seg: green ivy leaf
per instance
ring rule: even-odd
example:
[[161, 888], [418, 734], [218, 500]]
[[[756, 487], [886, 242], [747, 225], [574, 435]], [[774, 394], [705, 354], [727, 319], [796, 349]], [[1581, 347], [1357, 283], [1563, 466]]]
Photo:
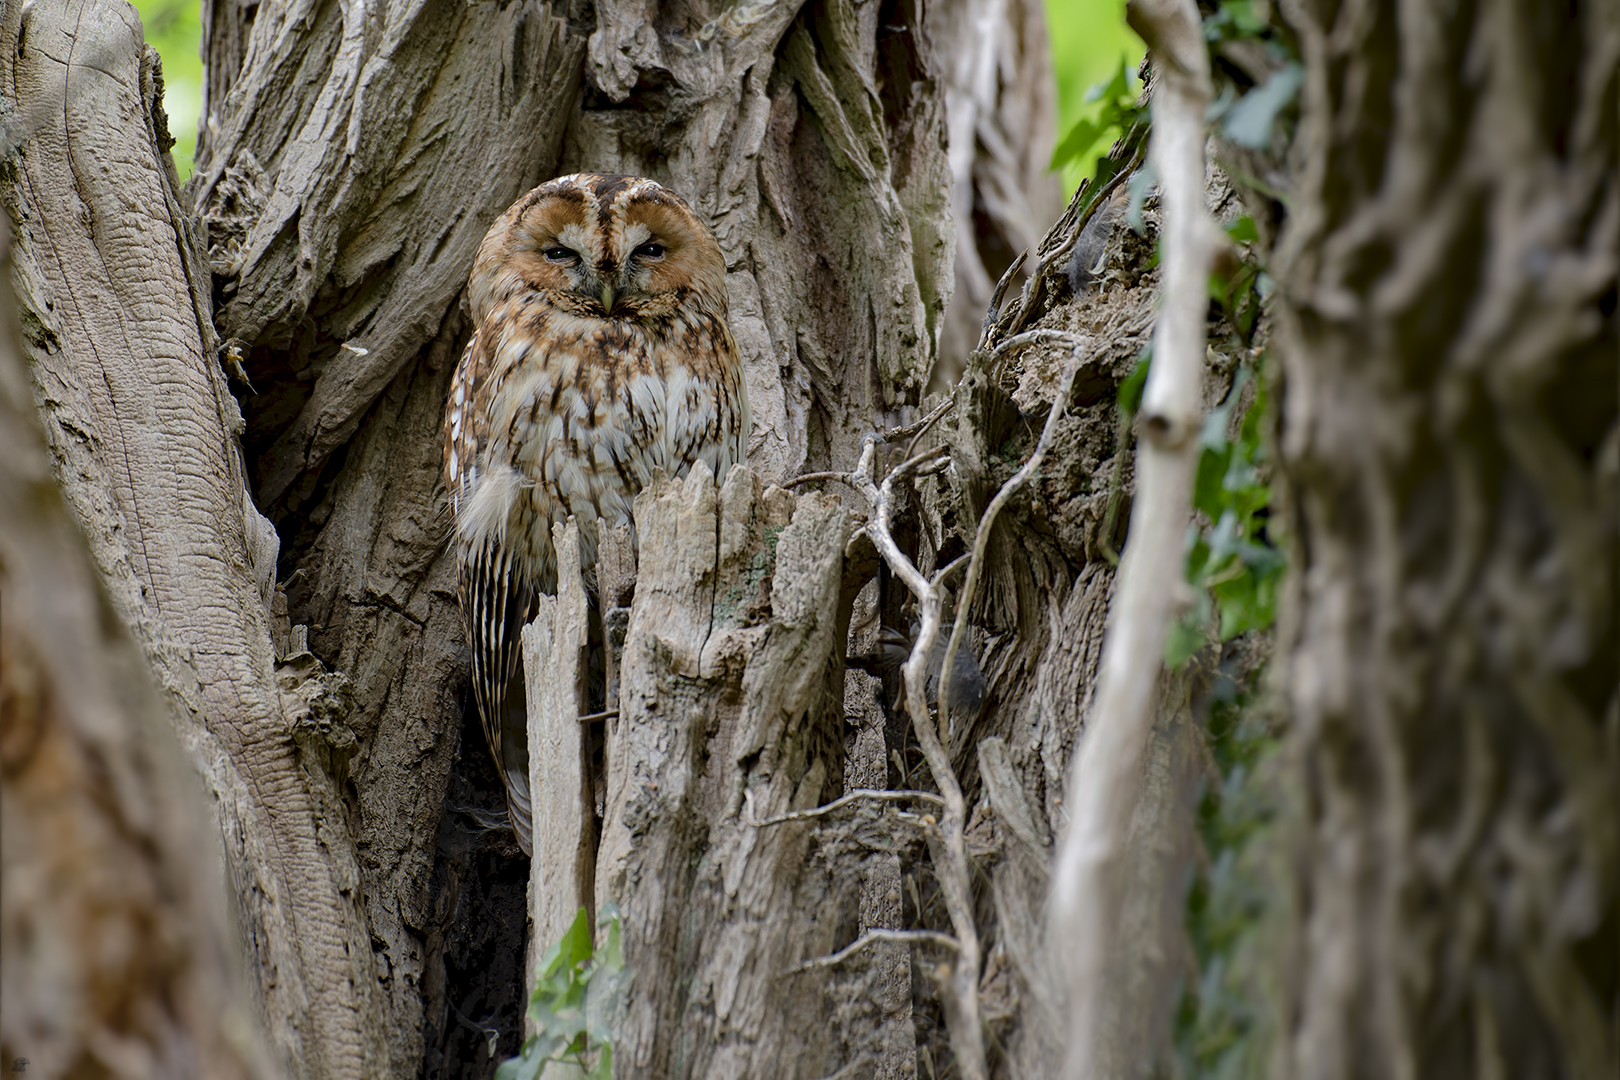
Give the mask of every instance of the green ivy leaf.
[[1293, 100], [1304, 81], [1305, 70], [1299, 63], [1290, 63], [1273, 73], [1265, 83], [1251, 89], [1228, 110], [1223, 121], [1223, 132], [1232, 142], [1251, 149], [1264, 150], [1270, 148], [1275, 118]]
[[1252, 217], [1244, 214], [1225, 227], [1226, 234], [1236, 243], [1258, 242], [1259, 235]]
[[1151, 362], [1151, 344], [1142, 350], [1131, 372], [1120, 385], [1117, 395], [1119, 407], [1128, 414], [1133, 414], [1139, 410]]

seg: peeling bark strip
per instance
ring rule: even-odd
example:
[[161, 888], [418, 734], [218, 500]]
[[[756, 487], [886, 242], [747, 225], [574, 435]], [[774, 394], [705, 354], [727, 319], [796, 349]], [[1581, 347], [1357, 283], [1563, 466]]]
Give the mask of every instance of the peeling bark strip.
[[132, 628], [161, 682], [174, 723], [217, 800], [231, 882], [239, 898], [243, 933], [257, 961], [262, 1003], [276, 1051], [300, 1076], [382, 1076], [386, 1059], [369, 935], [361, 908], [354, 851], [328, 772], [294, 744], [294, 719], [282, 706], [270, 636], [269, 592], [275, 565], [274, 534], [252, 508], [236, 439], [242, 421], [215, 359], [204, 269], [173, 186], [172, 166], [157, 149], [155, 53], [146, 49], [132, 8], [110, 0], [76, 0], [29, 9], [7, 4], [0, 73], [7, 95], [36, 109], [40, 120], [21, 154], [13, 156], [3, 196], [17, 226], [15, 274], [36, 393], [60, 485], [79, 521], [117, 613]]
[[1309, 71], [1295, 153], [1303, 167], [1278, 255], [1285, 390], [1279, 428], [1292, 566], [1276, 644], [1301, 792], [1294, 1009], [1287, 1017], [1278, 1075], [1301, 1077], [1613, 1077], [1620, 1065], [1617, 905], [1620, 901], [1620, 690], [1617, 361], [1616, 277], [1620, 267], [1620, 132], [1620, 10], [1612, 1], [1549, 6], [1536, 0], [1486, 0], [1461, 6], [1405, 0], [1382, 5], [1283, 2]]
[[552, 526], [558, 557], [558, 596], [540, 596], [536, 618], [523, 629], [523, 663], [528, 700], [529, 794], [534, 813], [530, 885], [530, 939], [527, 969], [531, 982], [538, 973], [537, 964], [547, 948], [562, 937], [583, 905], [590, 920], [597, 914], [593, 896], [594, 802], [589, 798], [590, 768], [589, 726], [579, 720], [586, 711], [588, 601], [580, 570], [578, 523], [571, 517], [566, 526]]
[[863, 849], [833, 823], [809, 820], [759, 828], [757, 821], [827, 802], [842, 790], [842, 646], [837, 609], [849, 515], [832, 496], [765, 490], [746, 467], [734, 467], [719, 488], [701, 464], [683, 481], [655, 483], [635, 504], [641, 561], [623, 662], [619, 718], [609, 722], [607, 798], [596, 882], [597, 899], [619, 904], [626, 964], [635, 971], [630, 1008], [614, 1044], [619, 1076], [668, 1078], [815, 1077], [876, 1074], [891, 1035], [883, 1021], [883, 965], [860, 953], [838, 966], [799, 966], [851, 943], [858, 934]]

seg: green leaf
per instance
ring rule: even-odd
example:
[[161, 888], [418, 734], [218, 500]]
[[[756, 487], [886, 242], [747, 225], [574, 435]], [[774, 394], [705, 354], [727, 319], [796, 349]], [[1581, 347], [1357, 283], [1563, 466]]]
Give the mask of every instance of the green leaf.
[[1075, 159], [1097, 142], [1108, 127], [1092, 119], [1081, 117], [1070, 129], [1068, 133], [1054, 149], [1049, 165], [1050, 169], [1058, 169]]
[[1255, 242], [1260, 238], [1252, 217], [1245, 215], [1228, 224], [1225, 228], [1226, 234], [1238, 243]]
[[1304, 81], [1305, 70], [1299, 63], [1290, 63], [1272, 74], [1266, 82], [1251, 89], [1227, 112], [1223, 124], [1225, 136], [1236, 144], [1252, 149], [1263, 150], [1270, 147], [1275, 118], [1293, 100]]
[[[1147, 192], [1156, 181], [1156, 176], [1150, 164], [1144, 163], [1127, 182], [1128, 199], [1125, 218], [1129, 227], [1139, 235], [1146, 235], [1146, 224], [1143, 210]], [[1153, 264], [1157, 265], [1157, 252]]]
[[1120, 409], [1129, 414], [1133, 414], [1139, 410], [1143, 393], [1151, 362], [1151, 344], [1142, 350], [1130, 374], [1120, 385], [1117, 398]]
[[1188, 660], [1206, 643], [1207, 636], [1203, 628], [1183, 620], [1173, 624], [1166, 637], [1164, 652], [1164, 664], [1173, 670], [1180, 667]]

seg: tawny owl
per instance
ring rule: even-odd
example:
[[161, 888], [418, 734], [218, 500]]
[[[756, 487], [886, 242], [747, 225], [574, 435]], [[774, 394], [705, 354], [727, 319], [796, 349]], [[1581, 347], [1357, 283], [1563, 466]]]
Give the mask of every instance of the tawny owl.
[[712, 233], [680, 196], [649, 179], [583, 173], [552, 180], [527, 193], [494, 224], [481, 245], [468, 283], [476, 330], [455, 374], [445, 421], [444, 471], [455, 522], [461, 605], [471, 646], [474, 693], [487, 739], [504, 782], [514, 828], [525, 853], [531, 850], [526, 738], [521, 701], [507, 703], [508, 685], [519, 673], [520, 629], [532, 617], [537, 592], [555, 592], [556, 566], [550, 526], [572, 514], [580, 521], [586, 566], [595, 563], [597, 517], [611, 527], [630, 522], [632, 502], [657, 467], [678, 476], [703, 459], [719, 477], [745, 457], [749, 412], [741, 361], [727, 322], [724, 259]]

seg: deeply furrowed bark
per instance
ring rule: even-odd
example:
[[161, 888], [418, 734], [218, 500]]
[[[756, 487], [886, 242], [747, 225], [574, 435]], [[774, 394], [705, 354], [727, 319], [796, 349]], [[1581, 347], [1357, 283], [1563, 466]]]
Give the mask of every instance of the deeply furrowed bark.
[[[388, 1011], [388, 1044], [396, 1072], [413, 1073], [424, 1053], [421, 989], [427, 988], [427, 1056], [434, 1071], [484, 1051], [475, 1024], [515, 1033], [517, 968], [485, 993], [448, 999], [446, 963], [483, 979], [508, 909], [487, 906], [515, 884], [489, 874], [506, 856], [459, 778], [441, 825], [441, 801], [458, 742], [465, 671], [437, 473], [438, 431], [450, 368], [469, 331], [457, 308], [473, 248], [491, 219], [522, 191], [550, 175], [580, 169], [645, 173], [674, 186], [715, 226], [728, 262], [733, 327], [744, 352], [756, 425], [750, 460], [762, 476], [781, 477], [809, 462], [853, 460], [853, 440], [917, 397], [929, 374], [949, 267], [948, 185], [932, 59], [922, 6], [764, 6], [690, 13], [691, 22], [669, 23], [644, 4], [470, 5], [444, 0], [394, 10], [320, 4], [208, 5], [209, 115], [191, 191], [206, 222], [222, 336], [237, 341], [258, 395], [244, 398], [255, 493], [282, 531], [291, 623], [308, 624], [310, 648], [351, 679], [356, 703], [348, 807]], [[480, 745], [462, 746], [463, 767], [478, 771]]]
[[1280, 437], [1294, 563], [1275, 657], [1289, 711], [1302, 814], [1295, 945], [1298, 975], [1276, 1075], [1294, 1077], [1607, 1077], [1619, 1069], [1620, 829], [1613, 802], [1620, 783], [1617, 611], [1616, 271], [1620, 263], [1620, 175], [1616, 175], [1620, 8], [1609, 2], [1562, 7], [1509, 0], [1452, 5], [1406, 0], [1380, 7], [1285, 2], [1310, 73], [1298, 142], [1302, 179], [1278, 259], [1286, 383]]
[[[0, 907], [0, 1058], [20, 1074], [228, 1080], [277, 1075], [256, 1039], [257, 1022], [236, 961], [239, 941], [229, 926], [205, 801], [141, 651], [110, 607], [74, 516], [55, 484], [22, 354], [20, 327], [10, 288], [0, 288], [0, 570]], [[9, 228], [0, 223], [0, 266], [9, 278]]]
[[156, 59], [128, 5], [88, 0], [33, 9], [25, 21], [17, 5], [7, 5], [1, 78], [29, 125], [25, 146], [11, 157], [4, 197], [17, 228], [14, 268], [34, 386], [58, 481], [80, 524], [115, 610], [134, 631], [158, 677], [174, 724], [211, 790], [223, 835], [227, 875], [239, 900], [243, 936], [260, 969], [259, 989], [277, 1055], [301, 1075], [362, 1075], [382, 1051], [369, 937], [357, 890], [353, 841], [331, 813], [338, 800], [330, 766], [344, 732], [340, 719], [311, 709], [325, 687], [298, 670], [278, 672], [269, 635], [276, 534], [253, 508], [237, 443], [242, 419], [216, 362], [205, 275], [191, 223], [176, 195], [172, 165], [157, 147], [162, 131]]
[[[198, 311], [192, 353], [227, 418], [233, 406], [212, 357], [244, 365], [245, 469], [227, 454], [209, 475], [234, 476], [238, 503], [210, 514], [215, 531], [186, 545], [230, 549], [232, 532], [262, 520], [240, 494], [245, 485], [281, 530], [282, 557], [262, 532], [251, 596], [219, 604], [255, 629], [252, 670], [209, 676], [208, 693], [243, 695], [279, 656], [272, 696], [297, 781], [256, 797], [258, 810], [303, 814], [321, 854], [305, 867], [271, 846], [251, 854], [262, 884], [293, 865], [300, 883], [328, 881], [337, 930], [323, 937], [306, 922], [256, 937], [272, 1033], [295, 1071], [315, 1075], [479, 1074], [514, 1045], [522, 989], [522, 876], [479, 784], [484, 750], [476, 735], [460, 744], [465, 669], [438, 473], [438, 432], [449, 373], [468, 333], [458, 299], [473, 247], [490, 219], [521, 191], [552, 173], [585, 168], [649, 173], [679, 188], [716, 227], [728, 262], [734, 325], [747, 362], [757, 422], [750, 463], [762, 479], [853, 463], [861, 435], [905, 418], [933, 377], [954, 235], [934, 20], [921, 3], [714, 7], [677, 26], [645, 5], [427, 2], [404, 8], [314, 3], [208, 6], [208, 119], [190, 192], [203, 219], [207, 264], [145, 265], [142, 273]], [[1060, 820], [1062, 760], [1075, 735], [1111, 574], [1091, 559], [1106, 481], [1078, 499], [1065, 484], [1046, 485], [1054, 529], [1001, 551], [980, 616], [1000, 635], [995, 669], [1011, 711], [1032, 698], [1052, 706], [1036, 729], [996, 720], [1015, 764], [999, 770], [993, 811], [1011, 820], [1038, 803]], [[664, 1001], [626, 1033], [626, 1060], [648, 1068], [773, 1075], [784, 1045], [815, 1061], [904, 1076], [919, 1067], [911, 1049], [908, 945], [882, 941], [842, 964], [793, 974], [793, 1011], [742, 1018], [705, 1000]], [[807, 930], [760, 900], [719, 937], [734, 954], [758, 951], [760, 986], [785, 948], [792, 962], [831, 952], [865, 932], [923, 920], [902, 895], [902, 866], [926, 880], [927, 864], [871, 848], [894, 840], [865, 820], [858, 845], [826, 832], [806, 871], [819, 920]], [[1063, 475], [1107, 477], [1113, 383], [1128, 366], [1151, 291], [1132, 288], [1123, 332], [1101, 335], [1097, 377], [1086, 376], [1073, 408], [1085, 437], [1066, 441]], [[772, 751], [823, 770], [822, 800], [849, 786], [880, 786], [905, 738], [864, 719], [841, 777], [835, 749], [804, 750], [790, 733], [766, 739]], [[968, 506], [989, 485], [1011, 428], [1006, 388], [958, 425]], [[994, 145], [974, 177], [1000, 186], [1045, 150]], [[960, 729], [950, 746], [987, 822], [992, 798], [976, 790], [975, 750], [990, 728]], [[676, 830], [640, 856], [680, 870], [692, 837]], [[1016, 399], [1036, 411], [1049, 381], [1031, 361]], [[1001, 951], [985, 977], [993, 990], [1033, 954]], [[189, 258], [183, 202], [152, 188]], [[991, 118], [980, 99], [979, 133], [1018, 133], [1019, 110]], [[783, 823], [754, 852], [790, 847], [813, 828]], [[849, 673], [863, 717], [880, 712], [872, 678]], [[670, 1042], [689, 1023], [711, 1040], [691, 1056]], [[1057, 640], [1047, 605], [1074, 617], [1078, 641]], [[1002, 92], [1039, 110], [1039, 75]], [[337, 996], [283, 1009], [305, 980]], [[641, 940], [651, 970], [669, 961], [667, 937]], [[694, 911], [732, 903], [694, 878]], [[704, 807], [722, 830], [739, 828], [728, 807]], [[80, 185], [99, 198], [103, 174], [84, 171]], [[945, 527], [929, 518], [936, 550]]]

